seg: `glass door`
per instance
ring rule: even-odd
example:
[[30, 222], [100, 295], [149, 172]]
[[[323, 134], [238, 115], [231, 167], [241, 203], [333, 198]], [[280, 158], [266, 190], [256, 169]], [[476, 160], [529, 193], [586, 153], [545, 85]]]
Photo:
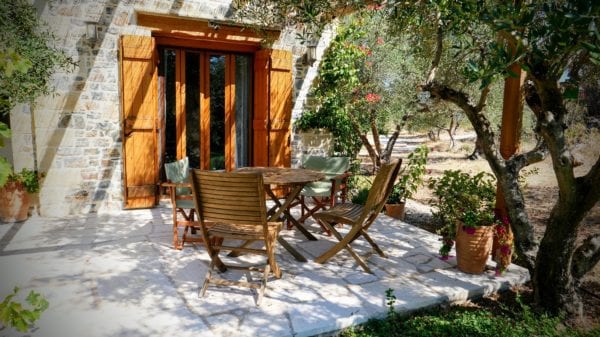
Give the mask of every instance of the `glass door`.
[[215, 170], [231, 170], [237, 167], [248, 166], [251, 160], [251, 153], [252, 59], [250, 55], [171, 48], [161, 49], [161, 66], [159, 86], [161, 108], [164, 122], [163, 153], [166, 162], [188, 156], [191, 167]]

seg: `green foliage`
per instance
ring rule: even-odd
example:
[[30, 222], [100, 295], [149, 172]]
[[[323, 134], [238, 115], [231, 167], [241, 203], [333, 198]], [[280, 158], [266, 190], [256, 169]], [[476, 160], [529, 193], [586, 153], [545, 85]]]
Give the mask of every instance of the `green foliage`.
[[0, 75], [0, 97], [8, 102], [8, 104], [2, 104], [0, 114], [6, 114], [15, 103], [22, 102], [31, 102], [41, 95], [50, 94], [50, 78], [57, 67], [68, 69], [75, 63], [62, 51], [52, 45], [55, 39], [53, 35], [48, 30], [46, 25], [39, 20], [35, 8], [25, 0], [0, 1], [0, 46], [1, 62], [4, 66]]
[[499, 312], [492, 312], [487, 309], [455, 307], [450, 310], [436, 309], [407, 318], [403, 318], [394, 311], [393, 306], [395, 299], [392, 289], [387, 289], [386, 294], [386, 304], [388, 308], [388, 313], [385, 319], [379, 320], [370, 320], [366, 324], [343, 331], [340, 335], [344, 337], [404, 336], [409, 337], [440, 337], [445, 336], [494, 337], [498, 336], [509, 337], [528, 337], [532, 336], [559, 337], [596, 336], [599, 331], [581, 332], [561, 325], [561, 318], [533, 312], [530, 307], [522, 303], [517, 299], [519, 307], [512, 309], [503, 306]]
[[451, 225], [457, 220], [465, 221], [465, 226], [470, 227], [487, 226], [494, 223], [494, 219], [495, 195], [496, 193], [494, 176], [486, 172], [480, 172], [474, 175], [455, 170], [445, 170], [441, 178], [434, 178], [429, 181], [429, 185], [437, 199], [432, 201], [431, 205], [437, 207], [434, 217], [444, 225]]
[[440, 250], [440, 255], [444, 257], [448, 255], [453, 243], [456, 233], [456, 222], [461, 220], [466, 228], [474, 228], [480, 226], [487, 226], [495, 224], [494, 212], [496, 192], [494, 175], [484, 172], [473, 175], [456, 170], [445, 170], [441, 178], [429, 180], [429, 185], [437, 199], [432, 200], [430, 204], [438, 209], [432, 212], [435, 220], [440, 228], [439, 232], [442, 236], [443, 245]]
[[23, 332], [27, 332], [40, 317], [43, 311], [47, 309], [49, 305], [48, 301], [40, 294], [30, 290], [25, 302], [29, 303], [30, 309], [25, 308], [22, 304], [12, 300], [17, 295], [19, 288], [15, 287], [12, 294], [8, 295], [0, 304], [0, 322], [6, 327], [13, 327], [18, 331]]
[[[10, 182], [17, 182], [23, 185], [28, 193], [35, 193], [39, 192], [40, 188], [39, 182], [39, 178], [37, 173], [29, 169], [23, 168], [20, 173], [14, 172], [9, 174], [7, 181]], [[1, 188], [4, 185], [0, 185]]]
[[[41, 95], [47, 94], [51, 91], [50, 84], [50, 79], [56, 68], [69, 68], [74, 64], [72, 59], [62, 51], [52, 46], [54, 37], [39, 20], [34, 7], [24, 0], [0, 1], [0, 54], [0, 115], [6, 115], [17, 102], [32, 102]], [[23, 181], [28, 191], [38, 191], [37, 174], [34, 178], [29, 173], [13, 174], [12, 169], [6, 158], [0, 156], [0, 188], [9, 180]], [[9, 138], [11, 135], [9, 127], [4, 123], [0, 122], [0, 147], [4, 147], [4, 138]]]
[[408, 162], [403, 168], [399, 174], [398, 180], [393, 187], [392, 191], [388, 197], [387, 202], [389, 204], [396, 204], [401, 202], [405, 202], [407, 198], [411, 198], [413, 194], [417, 191], [418, 187], [422, 185], [424, 181], [423, 178], [426, 172], [425, 167], [429, 150], [426, 145], [421, 145], [408, 155]]
[[351, 107], [352, 92], [360, 83], [358, 76], [358, 64], [365, 56], [364, 52], [360, 50], [358, 46], [347, 42], [356, 39], [364, 34], [356, 27], [351, 25], [340, 29], [339, 33], [331, 43], [321, 63], [318, 76], [312, 93], [318, 105], [315, 110], [307, 111], [294, 123], [298, 130], [304, 130], [322, 128], [328, 129], [334, 135], [334, 152], [354, 158], [360, 149], [361, 144], [360, 139], [356, 137], [348, 111]]
[[[0, 187], [5, 184], [11, 171], [11, 166], [7, 159], [1, 156], [0, 157]], [[0, 148], [4, 147], [4, 138], [9, 139], [11, 136], [11, 132], [8, 126], [4, 123], [0, 122]]]

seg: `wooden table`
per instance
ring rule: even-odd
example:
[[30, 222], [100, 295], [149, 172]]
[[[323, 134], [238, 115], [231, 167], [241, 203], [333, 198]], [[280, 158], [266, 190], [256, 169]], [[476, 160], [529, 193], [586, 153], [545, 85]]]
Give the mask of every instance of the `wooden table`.
[[[318, 181], [326, 178], [323, 173], [306, 169], [292, 168], [264, 167], [245, 167], [234, 170], [237, 172], [257, 172], [262, 174], [265, 185], [265, 191], [271, 198], [275, 205], [268, 213], [270, 221], [276, 221], [283, 214], [287, 220], [294, 224], [297, 229], [300, 230], [305, 237], [310, 240], [317, 240], [310, 232], [290, 214], [289, 206], [299, 194], [304, 186], [308, 183]], [[299, 261], [306, 262], [306, 258], [302, 255], [280, 236], [277, 241]], [[290, 192], [286, 195], [283, 204], [272, 190], [271, 186], [282, 186], [290, 188]]]

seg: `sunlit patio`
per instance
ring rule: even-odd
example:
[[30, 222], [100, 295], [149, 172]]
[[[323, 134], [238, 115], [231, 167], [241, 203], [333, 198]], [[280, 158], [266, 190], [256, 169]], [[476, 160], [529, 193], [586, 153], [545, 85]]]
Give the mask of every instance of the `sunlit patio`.
[[[345, 251], [323, 265], [310, 261], [333, 243], [334, 238], [316, 234], [318, 241], [308, 241], [296, 230], [282, 230], [282, 236], [310, 260], [306, 263], [297, 262], [282, 246], [277, 248], [277, 257], [283, 272], [282, 279], [271, 279], [261, 306], [256, 307], [256, 293], [246, 288], [209, 288], [206, 297], [198, 298], [198, 291], [207, 269], [209, 258], [203, 246], [188, 245], [181, 251], [172, 249], [171, 207], [164, 206], [153, 209], [126, 211], [110, 214], [96, 214], [83, 217], [56, 219], [33, 217], [23, 223], [0, 225], [0, 268], [2, 275], [1, 293], [8, 293], [16, 284], [21, 287], [20, 297], [32, 290], [42, 293], [51, 304], [37, 323], [31, 336], [309, 336], [331, 332], [387, 314], [385, 291], [391, 287], [397, 299], [395, 305], [397, 311], [406, 312], [492, 293], [526, 281], [530, 277], [524, 268], [512, 265], [503, 276], [495, 276], [492, 262], [488, 262], [488, 269], [483, 275], [471, 275], [460, 272], [454, 267], [455, 259], [443, 261], [438, 258], [439, 241], [437, 236], [406, 223], [381, 215], [369, 231], [388, 256], [387, 260], [374, 254], [366, 259], [375, 274], [365, 273]], [[370, 246], [357, 243], [356, 249], [362, 257], [370, 254]], [[320, 233], [320, 227], [312, 222], [308, 227], [314, 233]], [[233, 274], [227, 277], [247, 277]]]

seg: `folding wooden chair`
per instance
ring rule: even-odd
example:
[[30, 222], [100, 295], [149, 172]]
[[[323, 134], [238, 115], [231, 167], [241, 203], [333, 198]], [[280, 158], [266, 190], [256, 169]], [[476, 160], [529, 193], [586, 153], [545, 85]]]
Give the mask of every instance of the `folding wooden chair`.
[[[302, 161], [302, 168], [308, 169], [321, 172], [325, 174], [325, 179], [320, 181], [307, 184], [301, 191], [297, 200], [291, 206], [301, 205], [301, 217], [297, 220], [302, 223], [316, 212], [330, 207], [334, 207], [338, 198], [341, 199], [342, 203], [346, 202], [347, 192], [347, 184], [348, 178], [351, 174], [349, 171], [350, 165], [350, 161], [348, 157], [335, 157], [309, 156]], [[288, 222], [288, 229], [292, 226]]]
[[[339, 204], [328, 210], [318, 212], [312, 215], [322, 226], [327, 227], [339, 241], [339, 242], [314, 260], [318, 263], [324, 263], [340, 251], [345, 248], [362, 268], [369, 273], [373, 273], [357, 253], [351, 248], [351, 243], [362, 236], [373, 248], [381, 257], [387, 257], [384, 253], [367, 233], [368, 229], [379, 215], [393, 186], [399, 171], [401, 164], [401, 160], [397, 160], [382, 166], [374, 181], [367, 198], [366, 205], [362, 205], [347, 203]], [[336, 224], [347, 224], [352, 226], [344, 236], [334, 228]]]
[[[189, 165], [188, 157], [171, 163], [164, 164], [167, 182], [161, 183], [161, 186], [168, 187], [172, 207], [173, 229], [173, 247], [181, 250], [186, 242], [202, 242], [202, 237], [187, 237], [190, 230], [194, 233], [198, 230], [200, 226], [199, 222], [195, 221], [195, 212], [191, 187], [189, 180]], [[179, 239], [179, 227], [183, 227], [183, 233], [181, 241]]]
[[[211, 261], [202, 287], [200, 291], [200, 296], [204, 296], [209, 284], [247, 287], [259, 290], [256, 306], [260, 305], [270, 273], [277, 278], [281, 278], [281, 272], [275, 258], [275, 249], [276, 241], [282, 226], [281, 222], [267, 222], [265, 193], [263, 179], [261, 174], [224, 172], [193, 170], [192, 175], [192, 187], [195, 205], [201, 224], [202, 235]], [[236, 253], [267, 255], [265, 266], [238, 266], [226, 265], [219, 256], [220, 251], [226, 251]], [[213, 277], [212, 273], [215, 265], [220, 272], [225, 272], [228, 268], [263, 272], [262, 280], [258, 282], [232, 281], [221, 278]], [[245, 245], [230, 245], [226, 240], [256, 241], [264, 241], [264, 248], [250, 248]]]

